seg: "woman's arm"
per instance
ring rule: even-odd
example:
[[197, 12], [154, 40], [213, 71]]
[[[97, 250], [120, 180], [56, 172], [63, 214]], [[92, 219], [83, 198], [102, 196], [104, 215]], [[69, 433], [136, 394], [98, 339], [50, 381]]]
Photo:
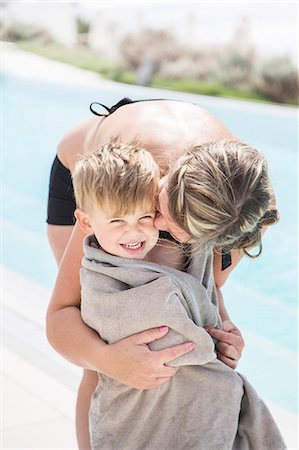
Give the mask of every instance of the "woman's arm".
[[214, 277], [216, 285], [218, 288], [222, 288], [230, 274], [239, 263], [245, 254], [243, 250], [232, 250], [231, 253], [231, 265], [224, 270], [222, 270], [222, 256], [221, 252], [217, 249], [214, 253]]
[[99, 349], [106, 344], [100, 340], [96, 332], [86, 326], [82, 321], [79, 308], [80, 304], [80, 285], [79, 272], [81, 265], [81, 260], [83, 255], [82, 246], [82, 242], [84, 235], [78, 226], [75, 226], [62, 259], [56, 282], [49, 305], [47, 313], [47, 336], [52, 346], [63, 356], [72, 362], [82, 367], [94, 370], [97, 370], [96, 360], [93, 360], [93, 348]]
[[140, 389], [153, 388], [163, 383], [176, 373], [177, 369], [165, 366], [164, 364], [192, 350], [195, 346], [189, 342], [157, 352], [150, 351], [147, 345], [154, 340], [162, 338], [168, 331], [167, 327], [156, 328], [139, 333], [111, 345], [107, 345], [96, 332], [87, 326], [82, 320], [79, 308], [80, 302], [80, 289], [79, 272], [83, 255], [82, 242], [84, 234], [76, 224], [61, 263], [56, 283], [47, 312], [47, 336], [50, 343], [60, 354], [73, 363], [85, 368], [99, 371], [127, 385]]
[[231, 321], [228, 313], [225, 307], [223, 297], [220, 289], [224, 284], [232, 271], [237, 265], [245, 254], [243, 250], [233, 250], [231, 253], [231, 265], [224, 270], [222, 270], [222, 257], [221, 252], [215, 250], [214, 257], [214, 276], [217, 289], [219, 308], [219, 312], [222, 319], [222, 328], [221, 330], [213, 328], [208, 330], [212, 337], [217, 340], [217, 345], [218, 358], [228, 366], [234, 369], [237, 367], [237, 363], [241, 356], [245, 344], [240, 331]]
[[245, 344], [242, 336], [240, 331], [233, 323], [230, 319], [225, 307], [222, 294], [219, 288], [217, 286], [217, 291], [219, 306], [219, 312], [222, 319], [222, 329], [211, 328], [207, 329], [211, 336], [217, 340], [217, 355], [220, 360], [230, 367], [234, 369], [237, 367], [237, 363], [240, 358]]
[[[223, 322], [222, 325], [222, 330], [214, 329], [210, 329], [209, 332], [217, 341], [218, 358], [230, 367], [235, 368], [237, 367], [237, 362], [241, 357], [242, 351], [244, 348], [245, 344], [240, 331], [231, 321], [225, 307], [222, 294], [220, 289], [224, 284], [232, 271], [238, 264], [245, 254], [243, 250], [231, 250], [231, 265], [224, 270], [222, 270], [222, 257], [221, 252], [215, 250], [214, 257], [214, 276], [217, 289], [219, 304], [219, 311]], [[276, 201], [275, 194], [272, 193], [271, 208], [276, 209]], [[264, 226], [261, 231], [262, 237], [267, 230], [268, 227]]]

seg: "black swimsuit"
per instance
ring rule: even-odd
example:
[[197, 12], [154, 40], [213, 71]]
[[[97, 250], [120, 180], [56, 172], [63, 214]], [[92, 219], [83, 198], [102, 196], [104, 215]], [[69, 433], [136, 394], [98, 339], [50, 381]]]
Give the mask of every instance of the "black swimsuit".
[[[76, 204], [74, 194], [71, 174], [70, 170], [66, 168], [56, 156], [52, 165], [50, 177], [47, 216], [47, 223], [53, 225], [71, 226], [75, 224], [74, 212], [76, 208]], [[92, 113], [98, 116], [108, 116], [115, 112], [120, 107], [133, 103], [149, 101], [169, 101], [169, 99], [157, 99], [135, 100], [126, 97], [110, 108], [100, 103], [94, 102], [89, 106]], [[222, 270], [224, 270], [231, 265], [231, 259], [230, 254], [222, 254]], [[160, 232], [160, 238], [167, 239], [173, 241], [174, 240], [170, 234], [166, 232]], [[95, 106], [101, 107], [105, 109], [105, 113], [98, 112]]]
[[[70, 170], [66, 168], [56, 156], [53, 163], [50, 176], [47, 218], [47, 223], [54, 225], [74, 225], [75, 222], [74, 213], [76, 206]], [[127, 104], [148, 101], [154, 101], [150, 99], [146, 100], [132, 100], [126, 97], [121, 100], [115, 105], [110, 108], [100, 103], [94, 102], [89, 106], [92, 113], [98, 116], [109, 116], [119, 108]], [[95, 106], [104, 108], [107, 112], [103, 113], [98, 112]]]

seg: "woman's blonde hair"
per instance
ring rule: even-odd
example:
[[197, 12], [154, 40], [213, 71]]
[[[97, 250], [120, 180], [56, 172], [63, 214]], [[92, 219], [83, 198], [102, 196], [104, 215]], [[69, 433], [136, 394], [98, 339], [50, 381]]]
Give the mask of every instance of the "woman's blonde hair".
[[253, 148], [241, 142], [223, 140], [192, 147], [172, 166], [169, 176], [167, 189], [169, 201], [169, 210], [171, 215], [175, 220], [192, 238], [201, 243], [207, 242], [228, 252], [233, 249], [244, 249], [247, 254], [246, 250], [259, 244], [259, 250], [257, 256], [261, 253], [261, 227], [275, 223], [278, 219], [277, 210], [270, 208], [270, 201], [273, 194], [268, 174], [268, 170], [266, 161], [262, 154]]
[[77, 206], [85, 212], [91, 212], [96, 208], [108, 208], [113, 214], [130, 214], [138, 207], [155, 208], [156, 197], [159, 191], [160, 169], [148, 151], [133, 144], [124, 144], [116, 140], [114, 140], [100, 147], [99, 149], [84, 156], [79, 160], [72, 175], [74, 190]]

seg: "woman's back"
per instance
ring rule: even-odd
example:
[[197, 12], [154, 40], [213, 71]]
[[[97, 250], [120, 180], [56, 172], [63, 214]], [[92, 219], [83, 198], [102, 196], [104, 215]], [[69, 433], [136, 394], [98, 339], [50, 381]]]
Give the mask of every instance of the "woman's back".
[[179, 101], [157, 100], [135, 102], [121, 106], [107, 117], [92, 117], [71, 130], [60, 143], [58, 153], [60, 160], [72, 171], [75, 164], [83, 152], [95, 150], [100, 145], [106, 143], [113, 138], [119, 138], [121, 142], [128, 143], [137, 140], [141, 145], [150, 151], [160, 166], [163, 174], [168, 171], [169, 163], [174, 161], [184, 153], [189, 146], [224, 138], [229, 139], [235, 138], [214, 115], [196, 105]]

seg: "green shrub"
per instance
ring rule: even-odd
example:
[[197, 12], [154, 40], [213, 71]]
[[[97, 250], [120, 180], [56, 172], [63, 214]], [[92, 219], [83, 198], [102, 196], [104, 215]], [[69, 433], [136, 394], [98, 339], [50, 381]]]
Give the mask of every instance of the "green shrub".
[[225, 50], [223, 48], [220, 56], [219, 56], [215, 70], [211, 75], [213, 79], [217, 80], [219, 84], [233, 89], [250, 90], [250, 82], [254, 70], [255, 56], [251, 49], [242, 50], [234, 47], [229, 47]]
[[298, 79], [298, 72], [294, 66], [288, 58], [273, 58], [262, 63], [259, 68], [257, 75], [253, 83], [253, 89], [258, 93], [262, 93], [272, 100], [278, 102], [283, 102], [287, 103], [298, 104], [298, 90], [299, 86]]
[[160, 88], [193, 93], [202, 95], [221, 96], [231, 98], [237, 98], [257, 100], [261, 101], [265, 101], [268, 99], [266, 97], [260, 94], [256, 94], [249, 91], [232, 89], [219, 84], [216, 82], [205, 82], [193, 80], [183, 80], [169, 81], [161, 79], [154, 77], [153, 81], [151, 84], [152, 87], [156, 87]]
[[211, 75], [215, 70], [217, 63], [217, 58], [213, 49], [209, 52], [187, 52], [176, 59], [172, 61], [164, 60], [157, 72], [158, 77], [165, 80], [177, 80], [175, 81], [183, 80], [187, 78], [190, 80], [207, 81], [211, 79]]
[[48, 58], [70, 64], [76, 67], [92, 71], [103, 74], [108, 73], [115, 68], [114, 64], [102, 58], [98, 52], [88, 49], [80, 47], [70, 48], [58, 44], [42, 45], [35, 43], [22, 41], [18, 43], [18, 47], [24, 50], [31, 51], [37, 54], [48, 57]]
[[30, 41], [34, 40], [44, 44], [49, 43], [53, 41], [52, 37], [46, 32], [40, 28], [36, 26], [32, 25], [28, 25], [21, 23], [16, 23], [9, 25], [3, 25], [0, 30], [0, 39], [6, 41], [14, 42], [23, 41]]
[[165, 61], [173, 61], [180, 57], [184, 52], [184, 46], [178, 43], [174, 36], [168, 31], [145, 30], [132, 34], [127, 34], [122, 41], [120, 45], [119, 50], [121, 61], [121, 65], [127, 70], [138, 70], [146, 60], [152, 60], [156, 71], [162, 66]]
[[[296, 104], [298, 103], [298, 74], [291, 62], [285, 58], [276, 58], [263, 63], [255, 60], [255, 54], [249, 51], [242, 53], [237, 47], [231, 46], [226, 48], [208, 49], [204, 52], [198, 52], [180, 48], [173, 49], [171, 59], [167, 58], [167, 47], [173, 41], [169, 38], [168, 43], [159, 54], [159, 63], [149, 82], [150, 86], [198, 94], [220, 96]], [[97, 72], [106, 78], [125, 83], [134, 84], [140, 82], [139, 69], [142, 59], [141, 48], [135, 60], [133, 53], [133, 43], [130, 51], [132, 56], [128, 60], [128, 64], [123, 64], [122, 60], [117, 64], [105, 58], [98, 52], [85, 47], [71, 48], [52, 43], [44, 44], [25, 40], [17, 42], [20, 48], [60, 61], [68, 63], [77, 67]]]
[[90, 23], [89, 21], [84, 19], [80, 17], [77, 17], [76, 19], [77, 33], [82, 34], [88, 34], [89, 32], [90, 27]]

